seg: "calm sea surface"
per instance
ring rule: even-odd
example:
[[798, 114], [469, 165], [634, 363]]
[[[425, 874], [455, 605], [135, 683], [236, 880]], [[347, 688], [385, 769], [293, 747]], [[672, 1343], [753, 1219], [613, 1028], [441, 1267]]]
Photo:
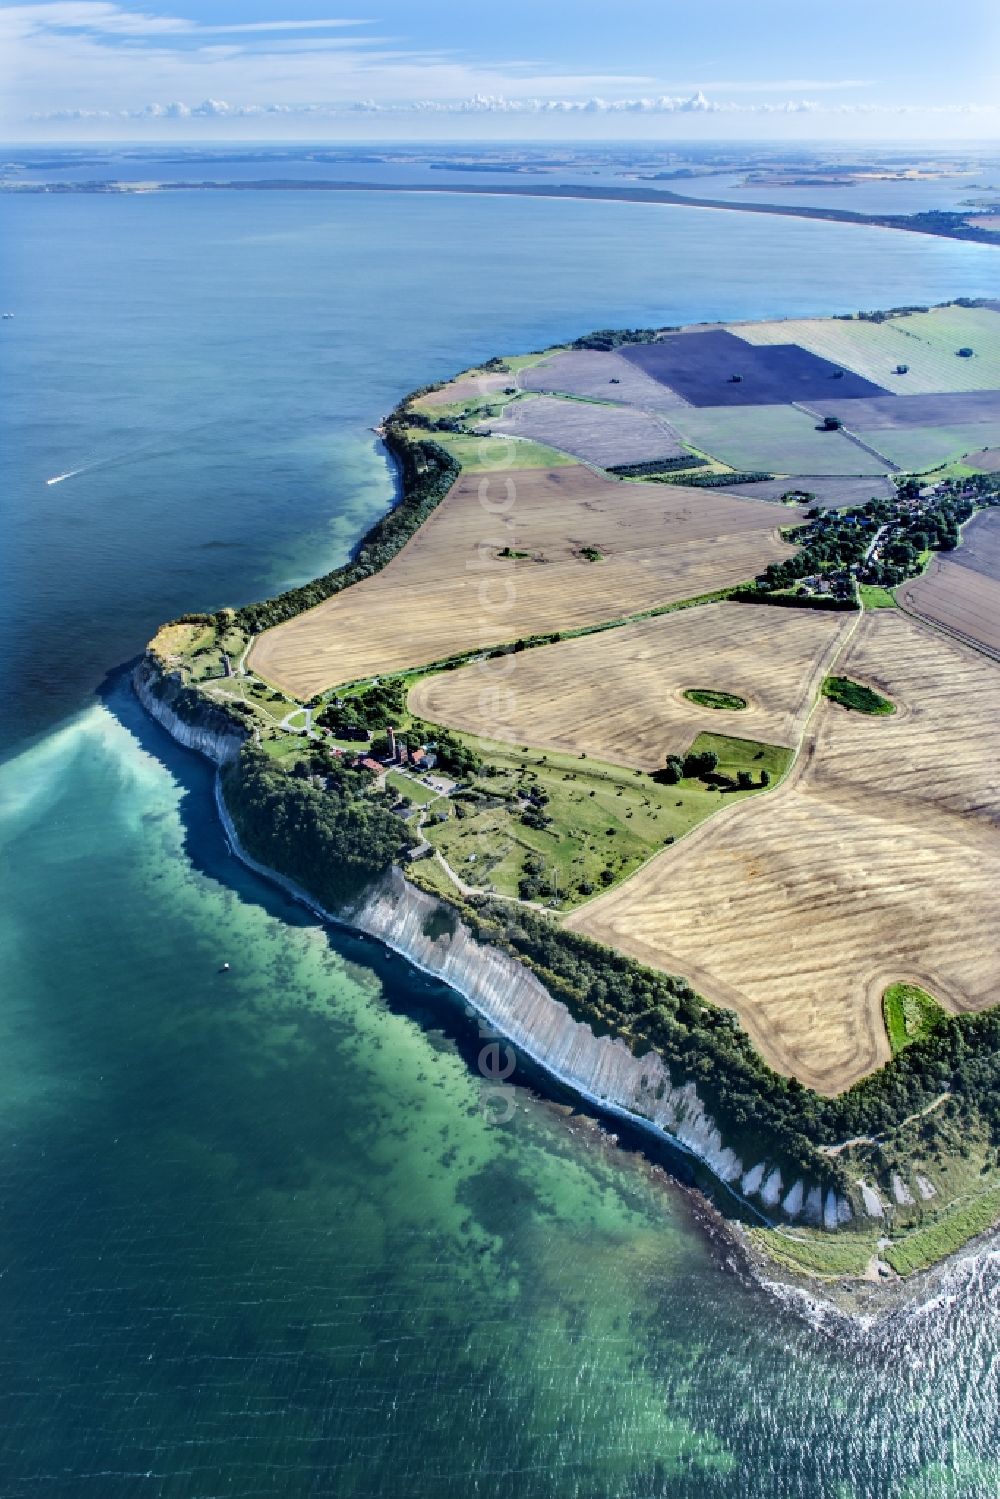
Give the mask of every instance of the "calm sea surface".
[[7, 1499], [338, 1495], [399, 1499], [801, 1496], [810, 1499], [994, 1499], [1000, 1487], [1000, 1267], [986, 1252], [951, 1269], [929, 1302], [865, 1327], [802, 1314], [736, 1279], [706, 1242], [683, 1196], [639, 1157], [615, 1150], [525, 1087], [511, 1123], [492, 1129], [481, 1115], [474, 1032], [455, 998], [367, 943], [328, 934], [229, 858], [211, 812], [209, 771], [146, 722], [123, 685], [121, 670], [164, 616], [261, 595], [334, 564], [393, 494], [371, 427], [408, 389], [494, 353], [534, 348], [594, 326], [806, 313], [999, 291], [1000, 256], [976, 246], [806, 222], [606, 204], [250, 193], [0, 198], [3, 288], [0, 351], [4, 422], [0, 590], [5, 758], [0, 767], [0, 975], [0, 1497]]

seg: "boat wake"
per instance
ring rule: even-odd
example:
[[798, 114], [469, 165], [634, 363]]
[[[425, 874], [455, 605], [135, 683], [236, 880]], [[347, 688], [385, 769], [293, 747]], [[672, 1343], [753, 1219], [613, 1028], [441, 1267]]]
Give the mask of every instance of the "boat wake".
[[45, 480], [46, 486], [53, 486], [63, 482], [85, 471], [85, 468], [77, 468], [54, 476]]

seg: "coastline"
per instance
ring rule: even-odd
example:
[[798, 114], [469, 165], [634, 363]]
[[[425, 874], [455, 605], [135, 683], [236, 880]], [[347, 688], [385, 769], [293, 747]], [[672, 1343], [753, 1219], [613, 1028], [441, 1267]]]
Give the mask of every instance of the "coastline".
[[[883, 1202], [857, 1175], [882, 1169], [866, 1160], [825, 1172], [831, 1141], [877, 1145], [822, 1122], [816, 1134], [760, 1057], [715, 1044], [711, 1013], [684, 982], [637, 968], [636, 979], [599, 966], [614, 959], [614, 948], [591, 942], [592, 954], [538, 934], [526, 917], [509, 920], [486, 902], [447, 896], [418, 875], [405, 877], [406, 843], [368, 860], [362, 896], [328, 878], [350, 854], [338, 835], [305, 858], [289, 858], [267, 831], [287, 823], [309, 830], [308, 800], [332, 785], [303, 762], [292, 776], [278, 776], [289, 787], [315, 782], [296, 799], [279, 790], [275, 815], [261, 817], [243, 795], [254, 761], [276, 768], [259, 749], [270, 719], [242, 696], [241, 717], [193, 678], [176, 646], [177, 629], [243, 632], [236, 644], [224, 638], [224, 659], [244, 659], [255, 636], [384, 567], [429, 517], [461, 472], [458, 460], [437, 443], [404, 429], [406, 414], [418, 391], [405, 398], [382, 426], [387, 448], [400, 467], [396, 502], [360, 541], [349, 564], [275, 598], [210, 615], [186, 615], [162, 629], [175, 645], [151, 644], [131, 679], [143, 706], [174, 738], [226, 770], [215, 777], [215, 804], [233, 856], [312, 912], [320, 922], [363, 933], [450, 989], [554, 1084], [589, 1106], [699, 1163], [714, 1180], [704, 1201], [707, 1211], [720, 1185], [766, 1231], [745, 1230], [724, 1206], [720, 1218], [729, 1243], [740, 1247], [753, 1278], [769, 1285], [860, 1287], [865, 1297], [915, 1283], [984, 1235], [984, 1200], [974, 1233], [970, 1221], [952, 1223], [950, 1243], [933, 1240], [959, 1198], [953, 1191], [942, 1199], [944, 1215], [932, 1214], [920, 1247], [886, 1264], [882, 1247], [925, 1232], [924, 1214], [896, 1215], [884, 1183]], [[662, 1022], [636, 1026], [629, 1016], [630, 983], [667, 983], [666, 991], [651, 990], [641, 1018], [664, 1011]], [[853, 1220], [857, 1232], [834, 1244], [834, 1234]], [[617, 1000], [593, 999], [592, 982]], [[236, 821], [224, 797], [231, 791]], [[805, 1235], [783, 1233], [792, 1224]]]
[[26, 183], [0, 189], [12, 193], [48, 193], [113, 194], [170, 192], [249, 191], [399, 193], [456, 196], [499, 197], [640, 204], [728, 212], [758, 214], [912, 233], [990, 246], [1000, 247], [1000, 235], [965, 223], [962, 213], [883, 215], [812, 205], [788, 205], [691, 197], [667, 190], [603, 187], [591, 188], [584, 184], [373, 183], [369, 182], [263, 179], [254, 181], [202, 182], [154, 182], [137, 189], [115, 183]]
[[[1000, 1251], [1000, 1228], [987, 1230], [927, 1269], [908, 1276], [875, 1281], [857, 1277], [825, 1278], [803, 1271], [797, 1272], [774, 1261], [748, 1234], [744, 1225], [729, 1218], [696, 1183], [680, 1182], [663, 1165], [653, 1165], [673, 1187], [686, 1197], [692, 1217], [715, 1260], [724, 1268], [803, 1319], [822, 1327], [863, 1323], [875, 1317], [900, 1313], [939, 1292], [940, 1283], [982, 1255]], [[328, 911], [301, 886], [274, 869], [259, 862], [243, 847], [222, 794], [220, 761], [205, 749], [176, 734], [156, 710], [150, 708], [131, 679], [142, 707], [177, 744], [214, 762], [213, 801], [230, 853], [248, 869], [313, 914], [320, 923], [366, 937], [399, 956], [421, 972], [446, 983], [466, 1004], [467, 1012], [493, 1025], [493, 1018], [468, 995], [434, 969], [426, 965], [405, 946], [343, 915]], [[649, 1120], [591, 1092], [552, 1068], [536, 1050], [498, 1032], [533, 1062], [541, 1074], [581, 1101], [599, 1128], [601, 1115], [615, 1117], [632, 1128], [712, 1171], [705, 1159], [678, 1138]], [[770, 1221], [735, 1190], [735, 1196], [764, 1223]]]
[[[224, 799], [218, 770], [213, 783], [214, 802], [231, 854], [261, 878], [281, 889], [287, 895], [313, 913], [320, 922], [365, 935], [404, 959], [425, 975], [444, 982], [466, 1001], [467, 1007], [495, 1028], [499, 1037], [510, 1042], [548, 1077], [592, 1107], [646, 1133], [716, 1173], [710, 1160], [691, 1143], [608, 1097], [589, 1091], [574, 1076], [559, 1072], [531, 1038], [508, 1035], [497, 1024], [498, 1017], [483, 1004], [473, 985], [461, 987], [415, 953], [412, 946], [365, 922], [364, 913], [372, 896], [366, 896], [355, 909], [339, 914], [328, 911], [303, 888], [274, 869], [255, 860], [243, 846]], [[451, 909], [439, 900], [411, 886], [395, 867], [387, 878], [395, 887], [394, 893], [413, 900], [416, 909], [425, 902], [431, 911], [451, 916]], [[766, 1227], [773, 1222], [757, 1206], [722, 1177], [717, 1177], [723, 1187], [745, 1206]], [[528, 981], [536, 985], [551, 1005], [563, 1012], [568, 1023], [575, 1026], [561, 1002], [555, 999], [529, 973]], [[579, 1027], [588, 1031], [593, 1045], [601, 1045], [589, 1027]], [[378, 887], [371, 893], [377, 897]]]

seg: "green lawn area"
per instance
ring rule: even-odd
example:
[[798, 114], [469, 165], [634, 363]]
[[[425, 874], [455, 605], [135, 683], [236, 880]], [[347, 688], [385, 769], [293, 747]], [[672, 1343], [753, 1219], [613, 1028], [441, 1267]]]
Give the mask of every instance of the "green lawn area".
[[415, 778], [395, 770], [390, 770], [386, 776], [386, 785], [401, 795], [405, 795], [416, 805], [424, 806], [437, 799], [440, 793], [424, 785]]
[[733, 711], [744, 710], [748, 707], [746, 700], [736, 695], [712, 689], [695, 688], [684, 691], [683, 696], [696, 705], [712, 709]]
[[897, 982], [885, 990], [882, 1002], [884, 1019], [893, 1055], [897, 1054], [915, 1041], [922, 1039], [932, 1031], [945, 1013], [935, 999], [920, 987], [904, 982]]
[[[438, 803], [434, 811], [448, 810], [447, 821], [425, 828], [426, 835], [465, 883], [516, 897], [528, 858], [542, 860], [544, 890], [536, 898], [564, 911], [621, 881], [670, 841], [675, 841], [732, 799], [759, 793], [760, 786], [745, 791], [723, 790], [687, 776], [675, 785], [660, 784], [644, 773], [572, 755], [527, 749], [461, 736], [484, 757], [483, 770], [468, 782], [469, 794]], [[692, 747], [697, 753], [711, 748], [719, 757], [719, 771], [735, 778], [737, 769], [748, 769], [757, 780], [765, 768], [774, 784], [788, 766], [792, 751], [725, 736], [701, 734]], [[527, 796], [533, 791], [547, 799], [538, 810], [552, 821], [542, 828], [523, 822]]]
[[898, 608], [893, 590], [878, 585], [860, 584], [858, 591], [862, 606], [866, 609]]
[[516, 372], [535, 365], [554, 354], [563, 351], [567, 346], [561, 345], [539, 352], [520, 355], [502, 356], [505, 364], [511, 371]]
[[895, 705], [872, 689], [843, 676], [828, 676], [823, 683], [822, 689], [823, 695], [850, 710], [876, 716], [886, 716], [895, 712]]
[[578, 461], [566, 454], [529, 439], [493, 437], [435, 432], [428, 434], [415, 429], [412, 435], [418, 438], [431, 437], [448, 451], [470, 472], [493, 471], [508, 468], [544, 468], [576, 465]]
[[273, 760], [286, 763], [286, 768], [304, 755], [307, 745], [303, 739], [283, 733], [279, 733], [273, 737], [262, 737], [261, 746], [266, 754]]

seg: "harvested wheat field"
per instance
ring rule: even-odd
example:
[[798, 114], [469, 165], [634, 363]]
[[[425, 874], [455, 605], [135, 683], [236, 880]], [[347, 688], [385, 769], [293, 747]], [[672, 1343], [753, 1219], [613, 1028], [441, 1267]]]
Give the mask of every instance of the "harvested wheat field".
[[896, 596], [903, 607], [937, 625], [991, 652], [1000, 654], [1000, 511], [981, 511], [965, 526], [962, 546], [958, 552], [934, 556], [925, 575], [900, 585]]
[[[604, 620], [740, 583], [795, 549], [781, 540], [776, 526], [803, 514], [703, 490], [617, 482], [577, 465], [465, 475], [385, 570], [263, 634], [254, 644], [249, 663], [268, 680], [301, 697], [363, 676], [406, 668], [488, 644]], [[587, 561], [582, 549], [598, 550], [601, 561]], [[505, 559], [499, 554], [507, 547], [526, 556]]]
[[572, 350], [558, 353], [521, 371], [517, 381], [523, 390], [553, 392], [614, 401], [652, 411], [668, 412], [688, 404], [680, 395], [641, 371], [617, 353], [594, 350]]
[[577, 399], [568, 400], [547, 396], [522, 399], [509, 405], [501, 418], [491, 418], [476, 429], [480, 432], [527, 437], [561, 450], [579, 459], [605, 467], [683, 456], [687, 452], [663, 419], [645, 411]]
[[722, 812], [620, 887], [574, 913], [566, 924], [662, 969], [685, 975], [706, 996], [737, 1011], [759, 1050], [773, 1066], [826, 1093], [836, 1093], [890, 1058], [879, 1006], [883, 988], [897, 979], [915, 981], [953, 1010], [977, 1010], [1000, 1001], [1000, 967], [993, 938], [1000, 916], [1000, 779], [993, 745], [1000, 704], [1000, 668], [893, 611], [864, 615], [835, 670], [873, 686], [898, 706], [892, 717], [868, 718], [823, 700], [815, 710], [804, 755], [778, 790]]
[[[730, 331], [754, 345], [795, 343], [900, 395], [1000, 388], [1000, 314], [987, 307], [961, 308], [953, 306], [891, 318], [879, 323], [856, 319], [799, 319], [730, 325]], [[956, 353], [959, 347], [972, 347], [974, 356], [964, 359]], [[896, 374], [897, 364], [907, 364], [907, 373]]]
[[[410, 707], [416, 715], [488, 738], [575, 753], [650, 771], [662, 765], [668, 754], [684, 754], [701, 730], [794, 747], [826, 665], [851, 625], [848, 615], [717, 602], [504, 658], [504, 676], [478, 664], [421, 680], [410, 693]], [[689, 688], [710, 688], [740, 696], [749, 704], [745, 711], [701, 708], [683, 697]]]

